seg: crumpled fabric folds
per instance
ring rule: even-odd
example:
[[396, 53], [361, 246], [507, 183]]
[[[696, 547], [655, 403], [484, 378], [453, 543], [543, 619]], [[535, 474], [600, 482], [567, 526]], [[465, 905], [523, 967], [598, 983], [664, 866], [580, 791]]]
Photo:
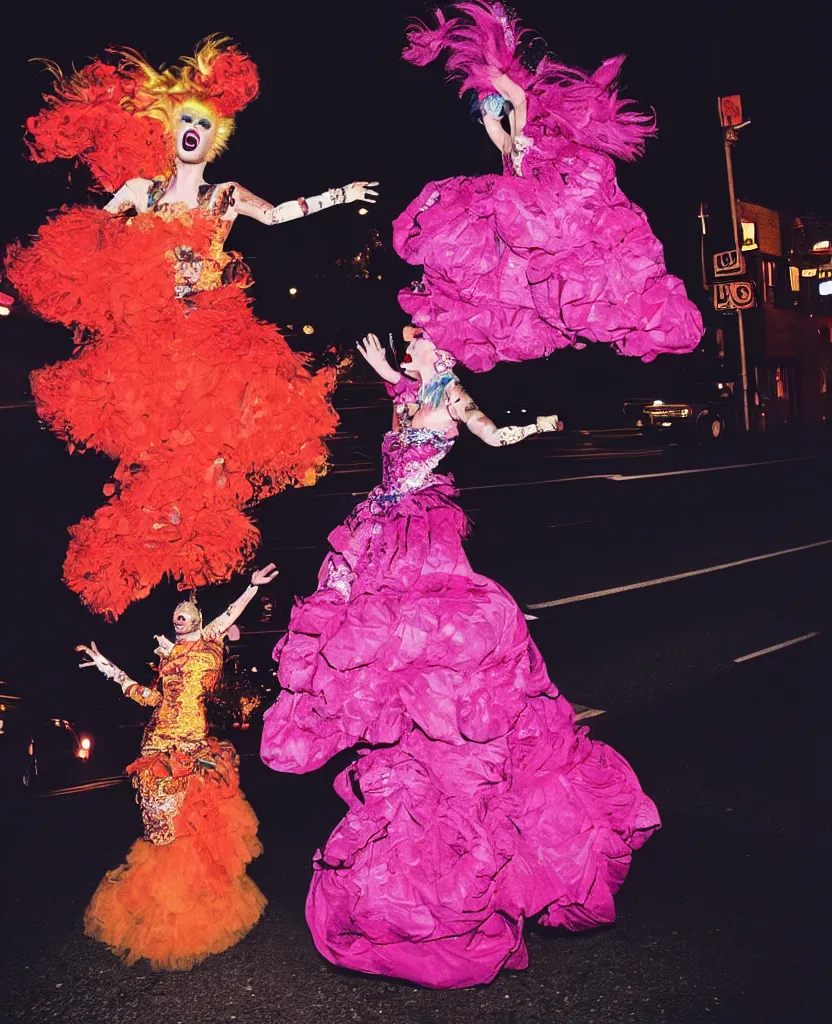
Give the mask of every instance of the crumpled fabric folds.
[[467, 520], [454, 502], [451, 479], [437, 475], [431, 485], [384, 503], [371, 496], [330, 537], [332, 548], [321, 569], [317, 591], [294, 608], [288, 632], [275, 649], [282, 692], [266, 715], [261, 753], [266, 764], [278, 771], [305, 772], [319, 767], [337, 752], [358, 745], [358, 759], [337, 777], [336, 787], [349, 812], [316, 856], [306, 915], [318, 950], [334, 964], [364, 972], [399, 977], [433, 988], [463, 987], [491, 981], [502, 968], [523, 968], [528, 960], [522, 932], [525, 918], [578, 931], [614, 921], [613, 896], [626, 876], [632, 855], [659, 825], [658, 813], [625, 760], [575, 724], [573, 710], [551, 682], [519, 607], [499, 584], [473, 571], [461, 547]]
[[6, 260], [8, 276], [29, 306], [44, 318], [75, 327], [76, 348], [71, 358], [32, 373], [32, 389], [39, 416], [74, 450], [93, 449], [119, 461], [111, 482], [103, 488], [109, 502], [70, 529], [71, 540], [64, 568], [66, 582], [92, 610], [115, 618], [169, 574], [185, 589], [223, 581], [242, 568], [259, 541], [259, 533], [243, 509], [290, 486], [314, 484], [327, 465], [326, 436], [334, 432], [337, 419], [328, 400], [335, 382], [330, 370], [312, 374], [273, 326], [255, 317], [240, 280], [181, 299], [174, 295], [174, 251], [184, 246], [198, 254], [216, 249], [217, 218], [199, 209], [169, 220], [152, 214], [118, 218], [87, 206], [63, 209], [45, 225], [31, 245], [11, 247]]

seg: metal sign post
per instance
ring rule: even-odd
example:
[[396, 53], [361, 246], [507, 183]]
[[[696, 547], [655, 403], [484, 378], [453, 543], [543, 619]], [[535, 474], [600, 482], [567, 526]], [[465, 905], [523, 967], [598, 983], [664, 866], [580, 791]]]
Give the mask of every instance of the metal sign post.
[[[743, 264], [734, 183], [732, 160], [732, 149], [738, 138], [739, 131], [751, 122], [742, 120], [741, 96], [719, 97], [720, 122], [723, 132], [729, 194], [735, 250], [738, 258]], [[746, 432], [750, 432], [750, 416], [748, 394], [748, 379], [742, 304], [736, 304], [739, 340], [744, 427]]]

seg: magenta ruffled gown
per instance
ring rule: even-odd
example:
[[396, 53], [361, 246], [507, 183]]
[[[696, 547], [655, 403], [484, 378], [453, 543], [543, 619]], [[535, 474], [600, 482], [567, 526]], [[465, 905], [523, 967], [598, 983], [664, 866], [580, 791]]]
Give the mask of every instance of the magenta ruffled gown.
[[[394, 223], [394, 246], [404, 261], [425, 267], [419, 286], [399, 292], [400, 305], [440, 348], [449, 351], [474, 371], [490, 370], [497, 361], [518, 361], [545, 356], [557, 349], [590, 341], [612, 343], [620, 353], [651, 361], [660, 353], [688, 353], [698, 345], [703, 333], [701, 313], [688, 298], [682, 281], [666, 272], [662, 248], [641, 209], [627, 199], [617, 184], [614, 161], [598, 141], [596, 149], [573, 139], [563, 126], [563, 118], [543, 105], [546, 95], [530, 93], [528, 123], [504, 162], [504, 174], [449, 178], [428, 184]], [[596, 73], [611, 76], [621, 61]]]
[[[659, 815], [625, 759], [575, 725], [573, 710], [551, 682], [518, 606], [500, 585], [473, 571], [461, 546], [467, 519], [455, 503], [452, 479], [433, 471], [454, 443], [439, 432], [407, 426], [407, 406], [399, 405], [401, 430], [384, 435], [384, 480], [329, 537], [333, 550], [324, 560], [316, 592], [293, 609], [288, 633], [274, 649], [283, 691], [266, 715], [261, 755], [273, 770], [293, 772], [313, 771], [342, 749], [361, 745], [357, 759], [335, 782], [349, 812], [316, 856], [306, 915], [317, 949], [334, 964], [364, 972], [404, 978], [428, 987], [452, 988], [490, 982], [503, 967], [525, 968], [524, 919], [578, 931], [614, 921], [613, 895], [625, 879], [632, 855], [659, 826]], [[412, 398], [407, 381], [398, 387], [399, 396]]]

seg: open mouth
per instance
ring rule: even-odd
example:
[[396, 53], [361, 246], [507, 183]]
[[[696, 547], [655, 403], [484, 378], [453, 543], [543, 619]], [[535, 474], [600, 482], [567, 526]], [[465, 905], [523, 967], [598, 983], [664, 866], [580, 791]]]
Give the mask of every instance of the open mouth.
[[200, 143], [200, 137], [197, 132], [192, 129], [187, 130], [182, 137], [182, 148], [187, 152], [191, 152], [197, 149]]

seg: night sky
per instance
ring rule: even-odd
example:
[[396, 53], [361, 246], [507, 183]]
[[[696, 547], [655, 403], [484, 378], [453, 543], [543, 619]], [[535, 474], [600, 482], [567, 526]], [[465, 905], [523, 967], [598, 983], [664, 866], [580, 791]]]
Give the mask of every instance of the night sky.
[[[254, 273], [259, 312], [283, 324], [299, 318], [286, 293], [290, 283], [306, 282], [304, 318], [325, 307], [332, 322], [343, 288], [311, 277], [361, 249], [374, 229], [389, 246], [391, 221], [430, 179], [499, 171], [500, 158], [436, 65], [421, 70], [399, 60], [406, 18], [429, 10], [420, 0], [361, 0], [339, 5], [311, 0], [298, 4], [18, 4], [3, 16], [0, 121], [4, 150], [0, 242], [34, 233], [50, 209], [85, 199], [88, 175], [65, 164], [35, 165], [26, 160], [21, 124], [38, 109], [51, 77], [28, 58], [46, 56], [67, 70], [113, 45], [136, 47], [155, 64], [173, 61], [210, 32], [229, 34], [255, 59], [261, 72], [261, 97], [239, 116], [229, 152], [209, 169], [209, 180], [235, 180], [275, 203], [359, 179], [380, 179], [383, 200], [364, 218], [348, 208], [271, 230], [252, 222], [236, 224], [229, 245], [243, 252]], [[692, 298], [703, 301], [699, 277], [699, 202], [723, 207], [727, 200], [716, 96], [740, 91], [751, 126], [744, 131], [734, 157], [738, 197], [782, 209], [832, 216], [828, 100], [832, 19], [824, 5], [800, 2], [775, 5], [596, 3], [524, 0], [517, 11], [564, 63], [592, 70], [605, 58], [624, 52], [623, 93], [656, 113], [660, 132], [641, 161], [619, 167], [623, 190], [644, 209], [665, 248], [669, 269], [686, 279]], [[72, 644], [96, 637], [111, 657], [140, 673], [139, 636], [149, 655], [151, 634], [165, 627], [174, 593], [163, 588], [113, 627], [89, 615], [59, 581], [67, 524], [93, 508], [109, 469], [93, 456], [71, 461], [47, 432], [13, 432], [33, 410], [2, 412], [4, 523], [11, 550], [4, 562], [4, 592], [13, 607], [6, 614], [0, 676], [16, 689], [54, 697], [80, 686]], [[0, 341], [4, 346], [2, 402], [23, 400], [27, 370], [70, 353], [69, 332], [18, 315], [0, 323]], [[345, 320], [379, 332], [394, 328], [395, 288], [418, 275], [391, 257], [385, 281], [355, 300]], [[56, 459], [65, 459], [79, 492], [64, 493], [50, 477]], [[210, 599], [219, 609], [232, 591]]]

